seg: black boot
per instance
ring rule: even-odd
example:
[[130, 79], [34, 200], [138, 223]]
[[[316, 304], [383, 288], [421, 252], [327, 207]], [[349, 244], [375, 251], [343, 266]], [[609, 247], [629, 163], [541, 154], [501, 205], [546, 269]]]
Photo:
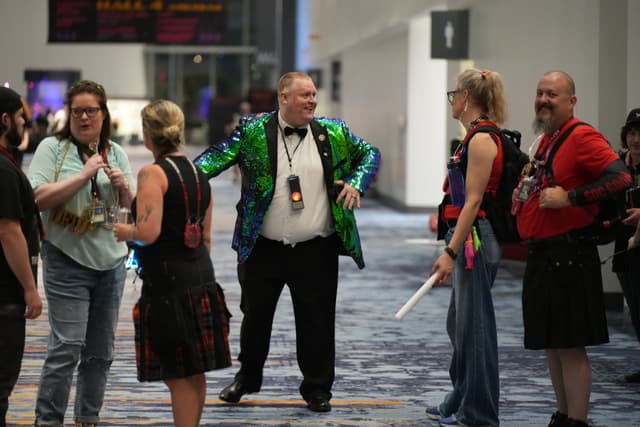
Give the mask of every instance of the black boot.
[[564, 426], [569, 427], [589, 427], [587, 423], [582, 421], [570, 418], [567, 418], [567, 420]]
[[568, 419], [567, 415], [558, 411], [557, 411], [553, 414], [552, 414], [550, 423], [549, 423], [548, 427], [565, 427]]

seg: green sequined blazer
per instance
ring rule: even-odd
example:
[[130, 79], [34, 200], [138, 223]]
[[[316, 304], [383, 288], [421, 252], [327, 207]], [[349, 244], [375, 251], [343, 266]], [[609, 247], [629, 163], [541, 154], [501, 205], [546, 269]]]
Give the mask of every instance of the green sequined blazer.
[[[237, 205], [237, 217], [232, 245], [233, 249], [237, 251], [239, 264], [244, 262], [252, 252], [265, 216], [273, 197], [277, 167], [277, 143], [278, 119], [277, 111], [245, 116], [231, 136], [210, 147], [195, 159], [195, 163], [209, 178], [214, 177], [237, 163], [242, 171], [241, 198]], [[360, 269], [364, 267], [361, 244], [353, 211], [344, 208], [335, 201], [338, 194], [334, 188], [334, 181], [343, 180], [364, 194], [374, 179], [380, 163], [380, 154], [379, 150], [351, 132], [342, 120], [317, 117], [309, 124], [321, 158], [325, 182], [336, 233], [342, 245], [341, 254], [351, 256]]]

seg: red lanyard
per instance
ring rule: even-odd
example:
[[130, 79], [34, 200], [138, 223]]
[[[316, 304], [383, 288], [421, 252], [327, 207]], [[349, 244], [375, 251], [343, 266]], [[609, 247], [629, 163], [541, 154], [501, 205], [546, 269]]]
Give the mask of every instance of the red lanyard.
[[[188, 197], [188, 193], [187, 191], [185, 182], [181, 173], [178, 167], [170, 157], [165, 157], [166, 161], [171, 165], [178, 175], [182, 187], [185, 203], [186, 217], [187, 221], [191, 220]], [[197, 210], [196, 215], [200, 215], [201, 201], [201, 191], [199, 177], [194, 165], [191, 161], [188, 161], [192, 168], [195, 176], [197, 191]]]
[[21, 168], [16, 161], [13, 155], [4, 147], [0, 145], [0, 153], [4, 154], [16, 167], [24, 177], [24, 173]]

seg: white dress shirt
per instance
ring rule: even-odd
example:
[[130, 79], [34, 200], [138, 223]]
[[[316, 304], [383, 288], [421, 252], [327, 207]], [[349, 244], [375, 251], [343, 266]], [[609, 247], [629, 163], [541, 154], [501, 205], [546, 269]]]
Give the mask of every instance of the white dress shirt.
[[[273, 199], [266, 213], [261, 229], [260, 234], [269, 239], [293, 245], [312, 239], [319, 236], [326, 237], [334, 232], [320, 155], [308, 124], [307, 132], [303, 140], [295, 133], [285, 137], [284, 132], [285, 127], [289, 126], [278, 113], [277, 170]], [[293, 210], [288, 178], [291, 174], [299, 177], [304, 209]]]

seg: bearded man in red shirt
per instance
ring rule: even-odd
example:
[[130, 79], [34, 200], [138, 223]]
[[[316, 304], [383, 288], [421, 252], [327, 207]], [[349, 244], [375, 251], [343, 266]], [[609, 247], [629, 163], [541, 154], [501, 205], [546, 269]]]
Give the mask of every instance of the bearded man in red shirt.
[[585, 347], [609, 342], [603, 295], [600, 261], [595, 240], [587, 238], [587, 230], [593, 225], [599, 209], [598, 201], [629, 186], [631, 179], [623, 163], [600, 132], [575, 118], [573, 114], [577, 100], [574, 81], [566, 72], [554, 71], [544, 74], [538, 83], [536, 92], [534, 130], [541, 133], [528, 178], [533, 181], [532, 190], [517, 216], [519, 233], [527, 241], [528, 255], [523, 285], [523, 315], [525, 335], [525, 349], [545, 349], [550, 377], [556, 397], [557, 410], [553, 415], [549, 427], [569, 426], [586, 427], [592, 379], [591, 366]]

